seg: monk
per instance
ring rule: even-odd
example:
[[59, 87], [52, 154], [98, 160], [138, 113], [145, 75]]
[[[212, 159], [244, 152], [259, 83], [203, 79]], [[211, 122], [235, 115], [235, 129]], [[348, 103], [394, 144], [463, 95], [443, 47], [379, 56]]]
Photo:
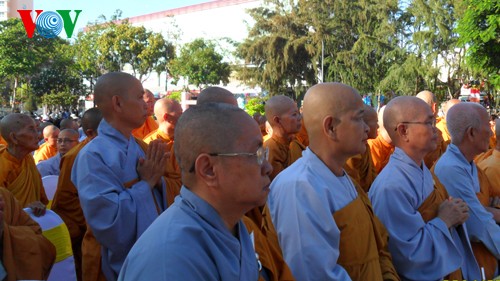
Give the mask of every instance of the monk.
[[[484, 159], [477, 163], [478, 168], [480, 168], [488, 179], [492, 187], [496, 188], [496, 193], [500, 193], [500, 142], [497, 142], [495, 147], [492, 151], [491, 155], [490, 155]], [[497, 139], [499, 139], [500, 133], [500, 119], [496, 119], [495, 126], [495, 134]]]
[[441, 121], [436, 124], [436, 126], [442, 134], [443, 139], [446, 145], [447, 146], [451, 141], [450, 133], [449, 132], [447, 126], [446, 117], [448, 112], [450, 108], [456, 104], [460, 103], [460, 100], [456, 99], [449, 99], [445, 104], [443, 108], [444, 117]]
[[[367, 142], [365, 152], [361, 154], [356, 155], [348, 159], [345, 163], [344, 168], [348, 175], [350, 176], [354, 183], [361, 187], [365, 192], [369, 191], [371, 185], [377, 176], [371, 155], [370, 150], [368, 143]], [[368, 125], [369, 129], [368, 136], [368, 140], [377, 138], [378, 122], [378, 117], [376, 111], [370, 105], [365, 105], [365, 110], [363, 116], [364, 122]]]
[[71, 180], [77, 188], [82, 209], [89, 227], [102, 249], [101, 266], [102, 271], [107, 280], [116, 280], [126, 256], [133, 245], [151, 223], [167, 208], [165, 183], [162, 179], [165, 163], [168, 157], [165, 144], [159, 141], [153, 141], [148, 145], [132, 136], [132, 130], [141, 126], [149, 116], [147, 106], [142, 98], [144, 91], [140, 81], [130, 74], [119, 72], [110, 72], [100, 77], [96, 84], [94, 93], [95, 103], [102, 113], [103, 119], [98, 126], [98, 135], [78, 153], [71, 174]]
[[57, 141], [60, 129], [53, 125], [49, 125], [43, 129], [44, 143], [35, 151], [34, 156], [35, 164], [43, 160], [46, 160], [56, 155], [57, 153]]
[[[96, 250], [91, 249], [85, 253], [90, 256], [85, 259], [90, 261], [86, 263], [81, 261], [86, 257], [82, 257], [82, 241], [92, 241], [96, 240], [90, 232], [86, 234], [87, 228], [86, 221], [81, 208], [77, 190], [71, 180], [71, 174], [74, 162], [81, 149], [97, 136], [97, 130], [102, 118], [102, 112], [97, 108], [92, 108], [84, 112], [81, 122], [82, 127], [87, 137], [64, 155], [61, 159], [60, 166], [60, 172], [57, 189], [53, 199], [51, 209], [59, 215], [65, 223], [69, 231], [71, 239], [76, 272], [78, 280], [105, 280], [100, 271], [100, 260], [97, 260], [98, 264], [91, 264], [95, 261]], [[100, 258], [100, 249], [98, 249], [97, 253]], [[86, 240], [83, 239], [85, 234], [88, 235]], [[85, 248], [85, 242], [83, 246]]]
[[368, 139], [368, 145], [369, 145], [374, 167], [377, 174], [383, 169], [388, 162], [390, 156], [394, 150], [394, 146], [386, 129], [383, 122], [383, 115], [385, 110], [385, 106], [380, 108], [378, 115], [378, 121], [379, 129], [377, 137], [374, 139]]
[[[259, 281], [282, 281], [295, 280], [291, 272], [283, 258], [282, 252], [279, 244], [276, 232], [271, 220], [267, 203], [262, 206], [258, 206], [246, 213], [243, 221], [249, 233], [254, 233], [255, 250], [259, 257], [262, 267], [260, 272]], [[201, 92], [197, 100], [197, 105], [202, 105], [210, 103], [223, 103], [238, 107], [237, 100], [231, 92], [225, 89], [218, 87], [208, 87]]]
[[473, 103], [459, 103], [450, 108], [446, 117], [447, 127], [451, 137], [451, 142], [444, 153], [435, 165], [435, 174], [444, 185], [451, 196], [463, 199], [468, 205], [470, 215], [465, 224], [470, 237], [475, 256], [480, 266], [484, 268], [487, 279], [491, 279], [498, 274], [498, 259], [500, 259], [500, 227], [495, 221], [491, 212], [487, 211], [484, 205], [489, 205], [490, 198], [486, 197], [478, 198], [479, 195], [483, 193], [479, 175], [480, 171], [473, 160], [475, 156], [487, 150], [489, 145], [489, 139], [492, 134], [488, 120], [489, 116], [485, 108], [479, 104]]
[[37, 168], [42, 177], [50, 175], [60, 175], [60, 166], [61, 158], [70, 150], [78, 144], [79, 135], [78, 132], [73, 129], [64, 129], [59, 132], [57, 143], [57, 149], [58, 153], [54, 156], [46, 160], [41, 161], [37, 164]]
[[144, 122], [140, 127], [133, 129], [132, 134], [135, 137], [142, 140], [145, 137], [150, 133], [156, 131], [154, 130], [158, 129], [158, 125], [156, 121], [153, 119], [155, 99], [154, 96], [151, 91], [150, 91], [146, 89], [144, 92], [143, 97], [144, 102], [147, 104], [147, 116], [148, 116]]
[[302, 156], [302, 153], [308, 145], [309, 143], [307, 132], [302, 117], [301, 119], [301, 127], [298, 133], [295, 135], [290, 144], [290, 164], [294, 163], [296, 160]]
[[[446, 144], [444, 141], [442, 134], [440, 130], [437, 131], [436, 148], [432, 151], [431, 151], [425, 156], [424, 161], [427, 167], [430, 169], [443, 153], [446, 149]], [[416, 97], [422, 100], [428, 104], [432, 111], [435, 119], [436, 120], [438, 112], [437, 101], [436, 97], [431, 91], [422, 91], [417, 94]]]
[[74, 120], [70, 118], [67, 118], [60, 121], [59, 127], [61, 131], [65, 129], [72, 129], [77, 131], [78, 129], [78, 125]]
[[169, 159], [166, 165], [164, 174], [167, 184], [167, 201], [169, 206], [174, 203], [174, 199], [179, 193], [182, 185], [180, 169], [175, 158], [174, 147], [174, 134], [177, 121], [183, 112], [181, 106], [177, 101], [165, 98], [159, 100], [155, 103], [154, 110], [155, 116], [159, 123], [159, 128], [145, 137], [144, 142], [148, 144], [152, 141], [158, 139], [165, 143], [167, 147], [166, 151], [170, 153]]
[[291, 164], [290, 144], [293, 139], [295, 134], [298, 133], [301, 127], [301, 115], [299, 114], [297, 106], [293, 100], [288, 97], [283, 95], [271, 97], [265, 104], [266, 117], [270, 124], [273, 130], [271, 138], [264, 143], [264, 146], [269, 149], [269, 161], [273, 167], [273, 170], [271, 174], [271, 181], [283, 170]]
[[456, 198], [451, 199], [443, 186], [432, 174], [424, 163], [425, 156], [435, 149], [438, 131], [435, 127], [435, 115], [427, 103], [416, 97], [402, 96], [392, 100], [387, 104], [384, 115], [384, 123], [388, 128], [397, 128], [388, 132], [396, 148], [387, 165], [377, 177], [370, 190], [369, 195], [376, 215], [385, 225], [389, 233], [389, 246], [398, 274], [406, 280], [480, 280], [481, 273], [473, 254], [467, 234], [463, 229], [462, 224], [469, 217], [467, 205], [462, 199]]
[[2, 243], [2, 257], [0, 263], [6, 271], [6, 278], [2, 280], [10, 281], [23, 280], [47, 280], [56, 256], [56, 251], [54, 245], [42, 235], [42, 231], [40, 227], [22, 208], [20, 204], [9, 191], [0, 186], [0, 235]]
[[491, 115], [490, 116], [490, 126], [493, 133], [492, 137], [490, 139], [490, 143], [489, 147], [492, 149], [496, 148], [497, 140], [498, 139], [496, 134], [494, 133], [496, 132], [495, 121], [498, 120], [498, 116], [494, 114], [493, 114]]
[[19, 202], [22, 207], [30, 207], [36, 216], [40, 216], [44, 214], [48, 200], [45, 193], [39, 172], [38, 172], [31, 153], [38, 148], [38, 133], [36, 129], [35, 121], [30, 117], [26, 115], [17, 113], [12, 113], [1, 119], [1, 134], [8, 144], [6, 148], [5, 146], [0, 147], [0, 186], [4, 187], [10, 191]]
[[364, 105], [360, 95], [355, 89], [340, 83], [321, 83], [310, 88], [305, 94], [303, 114], [309, 137], [309, 147], [303, 152], [303, 156], [277, 176], [272, 183], [268, 200], [273, 222], [276, 228], [285, 259], [290, 267], [295, 278], [302, 281], [315, 280], [400, 280], [392, 263], [387, 244], [388, 235], [382, 224], [373, 214], [370, 202], [365, 192], [360, 188], [355, 186], [343, 169], [346, 160], [352, 156], [365, 152], [369, 129], [363, 120]]
[[133, 247], [124, 264], [118, 280], [234, 280], [249, 281], [258, 280], [259, 269], [251, 238], [241, 220], [244, 214], [249, 210], [265, 203], [269, 189], [269, 175], [271, 167], [265, 158], [265, 150], [258, 125], [246, 112], [232, 105], [217, 103], [208, 103], [188, 109], [180, 118], [175, 131], [175, 153], [181, 169], [183, 186], [174, 204], [151, 225]]

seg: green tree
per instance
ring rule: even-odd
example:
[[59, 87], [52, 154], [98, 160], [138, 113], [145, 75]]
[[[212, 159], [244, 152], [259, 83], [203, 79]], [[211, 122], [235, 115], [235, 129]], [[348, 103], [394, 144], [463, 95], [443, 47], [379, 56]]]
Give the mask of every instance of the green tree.
[[459, 20], [457, 30], [460, 35], [460, 42], [463, 46], [467, 46], [467, 64], [477, 73], [488, 79], [491, 84], [498, 90], [500, 89], [500, 1], [478, 0], [466, 0], [465, 2], [468, 6], [464, 13], [463, 17]]
[[176, 81], [181, 77], [188, 78], [189, 84], [194, 85], [197, 87], [213, 85], [217, 85], [220, 83], [228, 83], [231, 72], [230, 65], [223, 61], [223, 56], [217, 52], [214, 43], [200, 38], [183, 46], [180, 51], [180, 55], [169, 63], [169, 72]]
[[250, 98], [245, 106], [245, 111], [251, 116], [252, 116], [256, 113], [260, 113], [261, 115], [265, 115], [265, 103], [268, 99], [265, 97], [259, 97], [261, 96], [257, 97]]
[[62, 39], [58, 38], [53, 38], [49, 39], [41, 37], [37, 32], [32, 38], [28, 38], [21, 19], [8, 19], [10, 20], [0, 22], [0, 76], [11, 81], [12, 89], [11, 104], [13, 108], [16, 102], [16, 91], [19, 85], [28, 81], [34, 73], [38, 72], [39, 68], [48, 58], [55, 45], [60, 44]]
[[66, 108], [75, 107], [77, 104], [78, 98], [79, 97], [70, 93], [69, 89], [64, 90], [66, 91], [60, 92], [56, 92], [54, 91], [48, 94], [43, 95], [41, 99], [42, 99], [42, 103], [48, 107], [49, 109], [53, 109], [61, 107]]

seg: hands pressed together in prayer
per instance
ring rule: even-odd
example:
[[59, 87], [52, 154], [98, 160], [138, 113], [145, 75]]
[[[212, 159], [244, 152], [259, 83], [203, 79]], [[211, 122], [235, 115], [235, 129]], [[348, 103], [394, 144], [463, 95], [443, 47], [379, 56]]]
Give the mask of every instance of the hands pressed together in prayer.
[[166, 152], [168, 146], [160, 140], [154, 140], [149, 144], [147, 149], [145, 158], [139, 159], [137, 166], [137, 171], [141, 180], [145, 180], [151, 188], [154, 188], [159, 182], [164, 173], [166, 161], [170, 156], [170, 152]]
[[457, 226], [463, 223], [468, 219], [469, 215], [469, 209], [466, 203], [462, 199], [458, 198], [454, 198], [450, 197], [450, 198], [444, 201], [440, 206], [438, 210], [438, 217], [442, 219], [446, 224], [448, 228], [452, 227]]
[[40, 201], [36, 201], [31, 203], [26, 207], [28, 207], [32, 210], [34, 215], [37, 217], [39, 217], [45, 215], [46, 210], [46, 206], [41, 202]]

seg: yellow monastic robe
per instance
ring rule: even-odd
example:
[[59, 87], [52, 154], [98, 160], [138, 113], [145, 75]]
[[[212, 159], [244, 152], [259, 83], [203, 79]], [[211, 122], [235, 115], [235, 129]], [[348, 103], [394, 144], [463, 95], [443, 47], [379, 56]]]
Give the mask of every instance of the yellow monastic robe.
[[375, 179], [376, 175], [375, 168], [373, 164], [372, 157], [370, 152], [370, 148], [367, 143], [366, 150], [363, 154], [359, 154], [348, 159], [345, 163], [344, 168], [347, 173], [355, 183], [359, 185], [365, 192], [368, 192], [371, 185]]
[[5, 141], [1, 135], [0, 136], [0, 145], [2, 145], [7, 146], [7, 142]]
[[478, 168], [482, 170], [489, 181], [491, 185], [495, 190], [496, 193], [500, 194], [500, 151], [496, 149], [492, 150], [490, 155], [481, 161], [477, 163]]
[[368, 144], [370, 148], [370, 152], [372, 157], [373, 164], [375, 168], [375, 171], [378, 175], [382, 169], [386, 166], [389, 160], [390, 156], [394, 151], [395, 147], [391, 144], [387, 143], [379, 134], [376, 139], [368, 139]]
[[150, 133], [158, 129], [158, 125], [155, 119], [151, 116], [149, 116], [141, 127], [137, 128], [132, 131], [132, 135], [137, 138], [142, 140], [143, 139]]
[[35, 151], [34, 156], [35, 164], [38, 164], [38, 162], [49, 159], [50, 158], [56, 155], [58, 151], [57, 148], [58, 147], [54, 147], [50, 146], [47, 142], [45, 142]]
[[31, 154], [27, 154], [22, 160], [18, 160], [7, 151], [7, 147], [3, 146], [0, 146], [0, 186], [4, 187], [10, 191], [19, 202], [23, 208], [35, 201], [40, 201], [47, 206], [48, 200], [43, 187], [42, 181]]
[[373, 213], [372, 207], [367, 195], [360, 187], [356, 185], [358, 197], [346, 206], [333, 214], [333, 218], [340, 231], [339, 257], [338, 262], [347, 272], [352, 280], [368, 280], [372, 281], [393, 280], [400, 280], [400, 279], [392, 263], [392, 258], [388, 249], [388, 241], [389, 237], [387, 231], [383, 225]]
[[158, 129], [144, 138], [144, 142], [148, 144], [152, 141], [156, 139], [160, 139], [167, 144], [167, 151], [170, 152], [170, 156], [165, 166], [164, 176], [166, 180], [167, 186], [167, 201], [169, 206], [173, 204], [175, 197], [180, 194], [180, 190], [182, 185], [180, 168], [176, 160], [174, 150], [174, 141], [169, 138], [169, 136], [159, 129]]
[[[290, 270], [283, 257], [280, 249], [273, 246], [267, 237], [265, 236], [260, 227], [258, 227], [249, 217], [245, 216], [242, 219], [250, 235], [253, 233], [254, 241], [254, 245], [255, 251], [259, 256], [259, 261], [261, 262], [262, 266], [267, 272], [269, 276], [269, 281], [276, 281], [295, 280]], [[264, 279], [260, 276], [258, 281], [264, 281]]]
[[442, 121], [436, 123], [436, 128], [442, 133], [442, 137], [444, 142], [446, 146], [451, 143], [451, 137], [448, 130], [446, 121], [444, 118], [440, 120]]
[[20, 204], [9, 191], [0, 186], [0, 195], [3, 199], [4, 203], [3, 212], [3, 221], [2, 245], [3, 251], [2, 258], [2, 262], [7, 274], [6, 281], [23, 280], [46, 280], [48, 277], [56, 256], [56, 250], [52, 243], [43, 236], [40, 226], [23, 210]]
[[78, 195], [78, 191], [71, 180], [71, 173], [74, 162], [79, 152], [90, 141], [89, 137], [84, 140], [69, 151], [61, 158], [60, 167], [60, 173], [57, 188], [52, 203], [51, 209], [61, 217], [65, 223], [69, 231], [71, 239], [76, 271], [80, 281], [82, 274], [81, 268], [82, 258], [81, 246], [83, 238], [87, 228], [86, 221], [82, 211]]
[[434, 150], [430, 152], [424, 157], [424, 161], [429, 170], [430, 169], [433, 168], [432, 167], [446, 150], [447, 145], [444, 140], [442, 134], [440, 130], [437, 130], [437, 135], [436, 146], [435, 150]]
[[264, 147], [269, 147], [269, 163], [272, 165], [273, 169], [272, 173], [270, 175], [270, 179], [272, 180], [283, 170], [289, 166], [291, 162], [290, 147], [290, 142], [288, 142], [275, 136], [273, 136], [264, 143]]

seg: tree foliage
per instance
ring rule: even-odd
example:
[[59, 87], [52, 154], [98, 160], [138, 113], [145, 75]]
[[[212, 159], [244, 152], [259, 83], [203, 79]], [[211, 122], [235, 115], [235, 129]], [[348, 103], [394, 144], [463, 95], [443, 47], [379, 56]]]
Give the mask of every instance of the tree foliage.
[[467, 61], [470, 66], [477, 73], [482, 74], [485, 78], [489, 78], [490, 82], [498, 89], [500, 89], [500, 1], [465, 0], [468, 7], [464, 13], [463, 17], [459, 20], [457, 30], [460, 35], [460, 43], [465, 46], [468, 46], [467, 55]]
[[177, 81], [182, 77], [188, 80], [190, 85], [195, 85], [196, 87], [214, 85], [220, 84], [221, 82], [225, 84], [229, 82], [229, 78], [231, 71], [229, 64], [227, 62], [223, 62], [223, 56], [217, 52], [216, 48], [214, 43], [200, 38], [184, 45], [180, 50], [179, 56], [171, 61], [169, 65], [169, 71], [173, 78]]

